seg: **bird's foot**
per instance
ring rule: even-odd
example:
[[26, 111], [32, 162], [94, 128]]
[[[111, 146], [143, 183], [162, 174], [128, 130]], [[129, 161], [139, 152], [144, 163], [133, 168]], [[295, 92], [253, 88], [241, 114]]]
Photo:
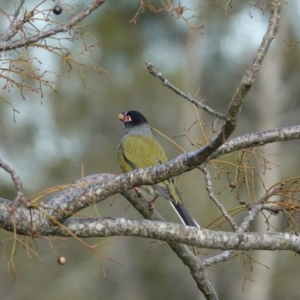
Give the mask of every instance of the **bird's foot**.
[[154, 208], [154, 204], [155, 202], [158, 197], [154, 197], [153, 199], [149, 201], [149, 209], [151, 212]]
[[140, 187], [134, 187], [134, 191], [135, 190], [137, 194], [141, 194], [141, 190]]

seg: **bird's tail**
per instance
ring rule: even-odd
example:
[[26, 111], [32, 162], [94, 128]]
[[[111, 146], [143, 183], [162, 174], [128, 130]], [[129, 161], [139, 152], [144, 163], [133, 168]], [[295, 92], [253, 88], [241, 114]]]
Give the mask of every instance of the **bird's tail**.
[[176, 212], [183, 223], [188, 226], [192, 226], [195, 227], [200, 228], [199, 224], [193, 219], [185, 207], [182, 203], [178, 203], [176, 204], [171, 201], [169, 201], [172, 206]]

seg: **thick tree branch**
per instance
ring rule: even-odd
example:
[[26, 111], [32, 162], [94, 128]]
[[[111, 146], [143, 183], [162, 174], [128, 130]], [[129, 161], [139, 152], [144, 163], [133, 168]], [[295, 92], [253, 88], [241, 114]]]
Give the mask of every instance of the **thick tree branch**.
[[300, 253], [300, 237], [292, 233], [253, 233], [243, 232], [248, 230], [249, 224], [254, 218], [261, 208], [261, 204], [255, 206], [246, 218], [240, 227], [240, 231], [236, 233], [228, 232], [221, 232], [195, 228], [178, 224], [146, 220], [132, 220], [120, 218], [70, 218], [64, 221], [61, 226], [54, 223], [48, 224], [48, 226], [42, 226], [48, 216], [43, 212], [33, 208], [31, 217], [27, 208], [21, 207], [17, 208], [14, 220], [10, 218], [9, 208], [11, 201], [0, 198], [1, 220], [2, 227], [6, 229], [16, 226], [18, 233], [27, 235], [34, 232], [39, 235], [44, 235], [71, 236], [70, 232], [84, 238], [90, 237], [125, 236], [140, 236], [140, 237], [157, 239], [173, 243], [181, 243], [202, 248], [226, 250], [291, 250]]
[[44, 236], [53, 235], [65, 237], [72, 236], [70, 232], [81, 238], [96, 237], [125, 236], [134, 236], [160, 240], [173, 243], [184, 243], [184, 244], [198, 247], [219, 250], [243, 250], [247, 251], [251, 250], [289, 250], [300, 254], [300, 237], [293, 233], [253, 233], [255, 232], [238, 233], [217, 231], [195, 228], [178, 224], [146, 220], [136, 220], [120, 218], [69, 218], [62, 224], [63, 226], [52, 225], [50, 230], [39, 230], [37, 233]]
[[[225, 232], [202, 229], [195, 228], [178, 224], [145, 220], [112, 219], [110, 218], [93, 219], [77, 218], [70, 218], [63, 224], [79, 237], [98, 237], [119, 236], [123, 235], [130, 236], [136, 236], [172, 242], [181, 243], [202, 248], [225, 250], [273, 250], [290, 250], [300, 254], [300, 237], [292, 233], [241, 233]], [[55, 233], [60, 236], [70, 236], [61, 227]]]
[[293, 126], [273, 129], [265, 131], [243, 135], [229, 140], [224, 144], [209, 157], [208, 160], [213, 159], [225, 154], [231, 153], [238, 150], [261, 146], [271, 143], [299, 139], [300, 137], [300, 125]]

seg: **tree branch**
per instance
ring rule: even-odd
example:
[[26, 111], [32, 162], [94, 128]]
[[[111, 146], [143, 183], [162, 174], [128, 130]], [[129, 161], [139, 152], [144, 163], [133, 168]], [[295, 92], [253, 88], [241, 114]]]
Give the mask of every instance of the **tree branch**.
[[194, 99], [189, 95], [188, 95], [180, 90], [172, 84], [169, 81], [169, 80], [164, 77], [161, 72], [157, 71], [154, 67], [153, 63], [147, 61], [146, 65], [149, 72], [154, 76], [159, 78], [162, 82], [162, 84], [166, 86], [172, 90], [177, 94], [183, 98], [187, 100], [193, 104], [197, 107], [205, 111], [209, 114], [218, 118], [222, 120], [226, 120], [226, 116], [225, 115], [215, 111], [211, 108], [209, 106], [205, 105], [198, 101]]
[[[26, 0], [21, 0], [20, 3], [14, 13], [12, 20], [10, 20], [10, 25], [6, 31], [5, 35], [1, 38], [1, 42], [5, 42], [9, 40], [16, 35], [19, 29], [20, 29], [19, 25], [20, 25], [17, 21], [20, 11], [25, 1]], [[3, 10], [1, 8], [1, 10], [3, 14]]]
[[205, 165], [200, 167], [201, 171], [203, 172], [206, 184], [206, 189], [208, 193], [210, 198], [220, 210], [222, 213], [222, 214], [227, 220], [233, 229], [233, 230], [237, 231], [238, 230], [238, 226], [230, 215], [227, 211], [223, 205], [217, 198], [213, 190], [213, 186], [211, 176], [209, 172], [209, 169], [206, 163]]
[[15, 186], [17, 194], [16, 198], [14, 200], [14, 205], [18, 205], [21, 202], [25, 204], [26, 200], [24, 194], [21, 180], [20, 178], [12, 167], [4, 162], [4, 161], [0, 159], [0, 168], [4, 169], [6, 171], [10, 174]]
[[243, 250], [247, 251], [252, 250], [290, 250], [300, 254], [300, 237], [293, 233], [253, 233], [255, 232], [240, 233], [226, 232], [200, 229], [173, 223], [145, 220], [137, 220], [121, 218], [68, 218], [61, 226], [53, 225], [46, 230], [38, 230], [35, 234], [46, 236], [52, 235], [64, 237], [68, 237], [72, 236], [70, 232], [80, 238], [99, 237], [122, 236], [133, 236], [160, 240], [173, 243], [183, 243], [187, 245], [210, 249], [221, 250]]
[[277, 128], [265, 131], [243, 135], [229, 140], [224, 144], [210, 156], [209, 156], [208, 160], [214, 159], [222, 155], [234, 152], [239, 150], [244, 149], [265, 145], [270, 143], [279, 142], [298, 139], [300, 138], [300, 125], [293, 126], [280, 128]]
[[[72, 17], [66, 22], [61, 25], [55, 27], [55, 28], [45, 31], [41, 31], [37, 34], [23, 38], [13, 41], [9, 41], [8, 37], [16, 34], [15, 30], [11, 29], [5, 37], [1, 40], [0, 47], [0, 52], [6, 51], [23, 47], [30, 44], [35, 43], [41, 40], [46, 38], [57, 34], [62, 32], [66, 32], [82, 20], [88, 16], [105, 2], [105, 0], [95, 0], [87, 6], [85, 10]], [[14, 27], [19, 28], [14, 22], [14, 26], [10, 25], [10, 28]]]

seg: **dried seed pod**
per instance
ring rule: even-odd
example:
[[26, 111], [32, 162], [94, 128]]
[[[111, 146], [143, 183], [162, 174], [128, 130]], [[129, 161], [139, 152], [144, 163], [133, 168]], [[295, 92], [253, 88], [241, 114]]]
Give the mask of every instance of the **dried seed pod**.
[[67, 262], [66, 261], [65, 257], [61, 256], [60, 258], [59, 256], [57, 260], [58, 264], [63, 265]]

